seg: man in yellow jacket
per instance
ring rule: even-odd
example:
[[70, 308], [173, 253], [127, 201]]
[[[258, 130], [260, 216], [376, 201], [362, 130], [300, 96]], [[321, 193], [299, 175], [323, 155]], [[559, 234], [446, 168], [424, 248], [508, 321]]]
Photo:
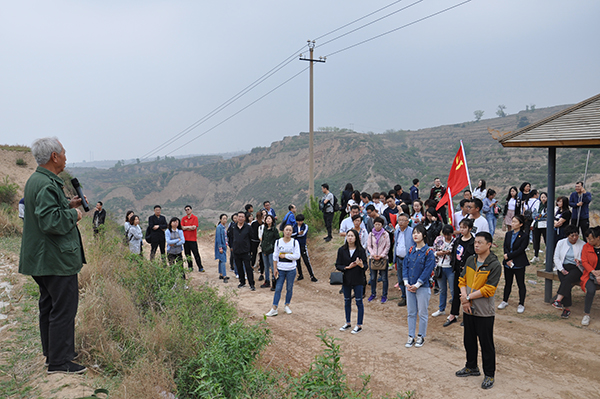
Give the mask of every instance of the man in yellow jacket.
[[481, 232], [476, 235], [474, 244], [475, 254], [466, 260], [465, 266], [459, 280], [461, 303], [464, 314], [464, 344], [466, 352], [466, 364], [464, 368], [456, 372], [457, 377], [477, 376], [481, 374], [477, 365], [478, 346], [477, 342], [478, 338], [481, 345], [483, 369], [485, 376], [481, 386], [485, 390], [493, 387], [495, 375], [495, 349], [493, 339], [493, 330], [495, 315], [494, 295], [502, 272], [502, 266], [495, 254], [491, 253], [492, 237], [489, 232]]

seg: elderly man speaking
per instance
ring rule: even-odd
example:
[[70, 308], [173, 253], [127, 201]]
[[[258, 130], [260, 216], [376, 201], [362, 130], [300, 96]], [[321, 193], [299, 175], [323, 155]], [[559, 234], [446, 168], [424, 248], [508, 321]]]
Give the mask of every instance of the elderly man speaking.
[[19, 272], [26, 275], [31, 275], [38, 285], [40, 291], [39, 308], [40, 312], [39, 321], [43, 353], [47, 357], [48, 374], [59, 373], [80, 374], [86, 371], [85, 367], [72, 362], [75, 355], [74, 348], [74, 326], [78, 305], [78, 279], [77, 274], [85, 261], [81, 237], [76, 223], [82, 218], [82, 212], [77, 208], [83, 200], [76, 196], [69, 201], [63, 190], [64, 181], [57, 175], [65, 169], [66, 161], [65, 149], [56, 137], [37, 139], [32, 145], [32, 152], [39, 166], [28, 180], [24, 189], [25, 205], [25, 214], [19, 266]]

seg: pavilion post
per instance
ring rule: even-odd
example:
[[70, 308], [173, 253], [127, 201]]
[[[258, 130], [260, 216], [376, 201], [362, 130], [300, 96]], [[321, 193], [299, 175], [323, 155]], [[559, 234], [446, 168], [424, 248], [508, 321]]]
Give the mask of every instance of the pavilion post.
[[[546, 242], [546, 260], [545, 269], [548, 273], [553, 271], [553, 260], [556, 237], [556, 233], [553, 225], [554, 221], [554, 205], [556, 201], [555, 195], [556, 179], [556, 147], [548, 147], [548, 188], [547, 215]], [[545, 291], [544, 300], [547, 304], [551, 302], [553, 292], [552, 287], [553, 283], [551, 279], [545, 279]]]

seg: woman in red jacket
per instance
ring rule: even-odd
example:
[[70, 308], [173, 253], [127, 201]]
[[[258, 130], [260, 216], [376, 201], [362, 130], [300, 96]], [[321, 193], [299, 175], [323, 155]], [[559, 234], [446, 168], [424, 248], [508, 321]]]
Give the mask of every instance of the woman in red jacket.
[[580, 282], [581, 288], [586, 294], [584, 308], [584, 316], [582, 320], [582, 325], [589, 326], [591, 308], [596, 291], [600, 286], [600, 264], [599, 260], [600, 256], [600, 225], [589, 229], [587, 233], [587, 238], [588, 242], [583, 247], [581, 256], [582, 260], [582, 265], [584, 269]]

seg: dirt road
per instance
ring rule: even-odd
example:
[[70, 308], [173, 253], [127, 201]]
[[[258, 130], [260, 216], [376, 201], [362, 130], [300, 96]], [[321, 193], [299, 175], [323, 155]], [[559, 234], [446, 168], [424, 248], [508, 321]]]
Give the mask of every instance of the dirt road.
[[[307, 279], [295, 283], [290, 315], [280, 312], [278, 316], [266, 319], [273, 334], [273, 340], [261, 361], [273, 367], [295, 370], [305, 370], [322, 347], [316, 335], [322, 328], [339, 340], [343, 353], [343, 363], [351, 383], [359, 384], [359, 374], [371, 374], [370, 388], [376, 395], [414, 390], [417, 398], [460, 398], [481, 396], [494, 398], [600, 398], [600, 309], [595, 303], [589, 328], [580, 325], [583, 314], [583, 294], [579, 288], [575, 288], [571, 319], [560, 320], [560, 312], [543, 302], [543, 281], [535, 276], [535, 269], [543, 266], [539, 264], [528, 268], [526, 310], [521, 316], [516, 311], [516, 285], [509, 305], [504, 311], [497, 311], [495, 323], [495, 340], [497, 355], [496, 383], [493, 389], [484, 393], [480, 386], [483, 377], [457, 378], [453, 374], [465, 365], [462, 328], [458, 322], [446, 328], [441, 327], [446, 317], [430, 318], [425, 345], [421, 348], [404, 348], [407, 336], [406, 308], [397, 306], [399, 292], [390, 284], [389, 303], [381, 304], [378, 298], [371, 303], [365, 302], [365, 317], [363, 331], [356, 335], [337, 330], [344, 322], [343, 298], [338, 292], [340, 287], [328, 285], [328, 277], [333, 268], [337, 247], [341, 244], [335, 240], [331, 243], [315, 242], [309, 249], [318, 281], [314, 283]], [[270, 309], [274, 293], [269, 290], [258, 288], [253, 293], [247, 288], [238, 289], [234, 276], [227, 285], [219, 280], [214, 256], [212, 236], [205, 236], [199, 242], [206, 273], [192, 273], [192, 285], [207, 283], [218, 286], [225, 292], [233, 292], [240, 309], [249, 319], [258, 320]], [[439, 297], [432, 295], [429, 309], [431, 313], [437, 309]], [[503, 278], [495, 299], [499, 303], [503, 285]], [[356, 307], [351, 318], [356, 322]], [[395, 274], [390, 277], [390, 282], [395, 282]]]

